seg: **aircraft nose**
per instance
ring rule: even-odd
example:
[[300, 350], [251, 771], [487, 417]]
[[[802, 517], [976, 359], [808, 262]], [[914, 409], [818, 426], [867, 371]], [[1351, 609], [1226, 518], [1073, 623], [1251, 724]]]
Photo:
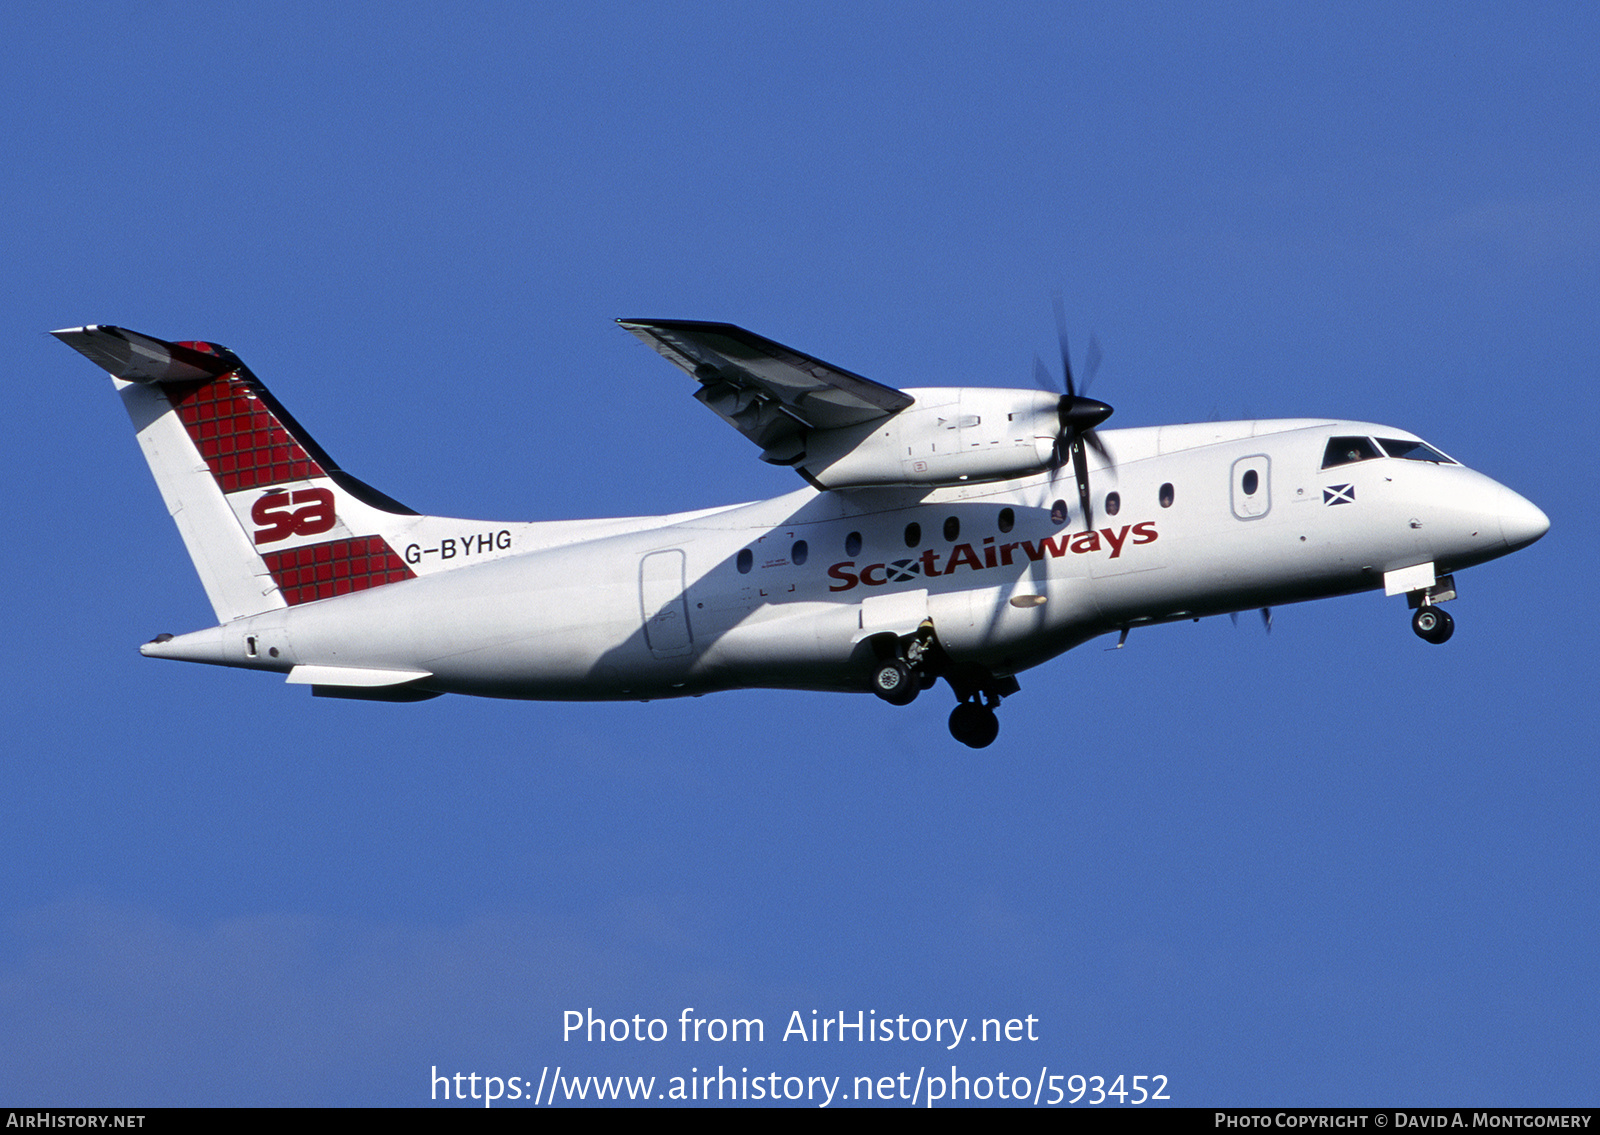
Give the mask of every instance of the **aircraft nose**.
[[1516, 550], [1531, 544], [1543, 536], [1551, 526], [1545, 513], [1534, 504], [1508, 488], [1502, 488], [1498, 508], [1502, 535], [1509, 550]]

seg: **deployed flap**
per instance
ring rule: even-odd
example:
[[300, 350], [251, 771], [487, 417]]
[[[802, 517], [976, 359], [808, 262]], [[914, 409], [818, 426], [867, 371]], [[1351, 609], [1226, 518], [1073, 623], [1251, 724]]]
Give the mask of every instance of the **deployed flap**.
[[912, 404], [913, 397], [727, 323], [671, 320], [618, 320], [619, 324], [703, 384], [696, 397], [764, 450], [763, 458], [773, 463], [792, 464], [804, 457], [806, 432], [858, 425], [891, 415]]

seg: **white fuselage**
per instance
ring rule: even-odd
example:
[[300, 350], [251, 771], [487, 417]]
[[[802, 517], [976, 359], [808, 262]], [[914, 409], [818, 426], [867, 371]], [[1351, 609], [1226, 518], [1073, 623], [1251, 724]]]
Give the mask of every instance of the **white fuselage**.
[[954, 661], [979, 663], [998, 675], [1015, 675], [1095, 636], [1129, 626], [1256, 608], [1380, 587], [1386, 573], [1430, 562], [1440, 576], [1530, 544], [1548, 526], [1542, 512], [1512, 491], [1461, 465], [1385, 457], [1323, 469], [1327, 439], [1338, 434], [1413, 437], [1392, 427], [1321, 419], [1198, 424], [1100, 432], [1117, 464], [1094, 466], [1093, 530], [1084, 526], [1071, 473], [932, 489], [884, 488], [825, 493], [808, 487], [776, 499], [690, 514], [621, 521], [518, 526], [519, 544], [481, 562], [339, 597], [274, 610], [145, 647], [146, 654], [280, 671], [328, 667], [426, 673], [426, 690], [537, 699], [635, 699], [687, 695], [737, 687], [866, 690], [862, 643], [876, 634], [909, 635], [929, 619], [941, 646]]

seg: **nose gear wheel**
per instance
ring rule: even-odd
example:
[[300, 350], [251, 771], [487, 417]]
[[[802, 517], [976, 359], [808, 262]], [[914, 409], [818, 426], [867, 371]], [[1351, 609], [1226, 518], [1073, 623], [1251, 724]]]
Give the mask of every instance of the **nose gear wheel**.
[[1445, 642], [1452, 636], [1454, 629], [1454, 618], [1447, 612], [1434, 604], [1425, 604], [1418, 607], [1413, 616], [1412, 622], [1415, 633], [1427, 642], [1437, 645]]

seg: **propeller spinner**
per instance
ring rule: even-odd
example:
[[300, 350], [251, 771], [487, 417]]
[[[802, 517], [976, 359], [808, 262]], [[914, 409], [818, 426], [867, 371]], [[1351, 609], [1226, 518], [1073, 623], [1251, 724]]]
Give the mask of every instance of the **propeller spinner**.
[[[1103, 440], [1093, 431], [1114, 413], [1110, 405], [1084, 396], [1102, 359], [1098, 342], [1092, 335], [1085, 364], [1084, 394], [1079, 392], [1072, 371], [1064, 308], [1061, 298], [1056, 296], [1054, 305], [1062, 362], [1063, 392], [1058, 403], [1059, 431], [1055, 438], [1051, 477], [1070, 460], [1073, 466], [1085, 527], [1092, 528], [1093, 523], [1085, 446], [1094, 449], [1109, 467], [1114, 462]], [[1043, 362], [1035, 356], [1035, 380], [1045, 391], [1054, 392], [1056, 386]]]

